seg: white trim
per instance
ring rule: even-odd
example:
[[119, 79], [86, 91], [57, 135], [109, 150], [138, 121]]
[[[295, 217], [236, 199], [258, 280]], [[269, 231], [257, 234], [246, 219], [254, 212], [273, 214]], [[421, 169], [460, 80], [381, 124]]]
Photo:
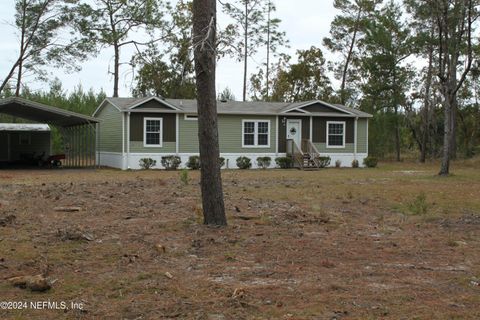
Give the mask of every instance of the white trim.
[[157, 97], [153, 96], [149, 98], [148, 98], [137, 103], [127, 108], [130, 109], [134, 109], [152, 100], [154, 100], [172, 109], [177, 111], [181, 111], [182, 110], [172, 105], [166, 101]]
[[121, 114], [122, 124], [122, 155], [126, 154], [125, 153], [125, 114], [123, 113]]
[[357, 148], [358, 142], [357, 134], [358, 126], [358, 117], [356, 117], [354, 121], [354, 158], [355, 160], [358, 152]]
[[[254, 117], [263, 116], [277, 116], [275, 115], [284, 116], [304, 116], [312, 114], [310, 113], [299, 112], [293, 113], [288, 113], [286, 114], [282, 112], [278, 113], [271, 112], [267, 112], [249, 113], [236, 111], [230, 112], [223, 112], [219, 111], [217, 115], [236, 115], [246, 117], [250, 116]], [[185, 111], [181, 110], [177, 111], [173, 110], [160, 110], [151, 108], [153, 109], [134, 109], [129, 112], [136, 113], [169, 113], [190, 114], [194, 113], [191, 111]], [[329, 113], [316, 113], [312, 115], [322, 117], [332, 117], [353, 118], [357, 117], [364, 118], [371, 118], [371, 117], [355, 115], [336, 113], [331, 112]], [[125, 110], [121, 112], [126, 112]]]
[[[301, 109], [308, 106], [319, 103], [331, 108], [335, 109], [344, 113], [355, 116], [359, 116], [347, 110], [344, 110], [336, 106], [320, 100], [315, 100], [305, 103], [305, 104], [293, 107], [282, 112], [283, 113], [288, 113], [289, 111], [296, 110], [301, 111], [298, 109]], [[307, 111], [306, 111], [306, 112], [310, 113]]]
[[[189, 121], [198, 121], [198, 114], [194, 114], [190, 113], [191, 114], [185, 113], [184, 116], [184, 120]], [[191, 117], [194, 116], [194, 118]]]
[[[337, 149], [341, 148], [345, 148], [346, 132], [346, 122], [344, 121], [327, 121], [326, 124], [326, 148], [328, 148], [333, 149], [333, 148]], [[339, 146], [335, 145], [330, 145], [329, 142], [329, 125], [332, 124], [342, 124], [343, 126], [343, 145]]]
[[366, 148], [366, 153], [368, 157], [369, 151], [369, 122], [367, 118], [366, 120]]
[[[163, 118], [161, 117], [144, 117], [143, 130], [143, 143], [144, 147], [155, 147], [159, 148], [163, 147]], [[146, 128], [146, 124], [148, 120], [160, 121], [160, 127], [159, 136], [160, 134], [159, 140], [159, 144], [147, 144], [147, 140], [146, 137], [147, 133]]]
[[275, 154], [278, 155], [278, 151], [279, 137], [279, 117], [277, 114], [276, 118], [276, 122], [275, 139]]
[[126, 153], [127, 169], [130, 169], [129, 165], [130, 149], [130, 112], [127, 112], [127, 134], [126, 138], [127, 144]]
[[[242, 144], [242, 148], [270, 148], [271, 128], [271, 123], [269, 119], [242, 119], [242, 130], [241, 134]], [[268, 135], [267, 139], [268, 143], [267, 145], [258, 145], [258, 123], [260, 123], [261, 122], [267, 122], [268, 124]], [[253, 131], [254, 139], [254, 145], [246, 145], [244, 144], [245, 124], [247, 122], [253, 122], [254, 124], [254, 133]]]
[[97, 108], [92, 115], [92, 117], [95, 117], [97, 113], [105, 104], [106, 103], [108, 102], [109, 103], [115, 108], [119, 111], [121, 112], [122, 110], [110, 101], [109, 98], [107, 98], [102, 101], [102, 102]]
[[176, 154], [180, 153], [179, 152], [179, 115], [177, 112], [176, 117], [176, 139], [175, 146]]
[[300, 148], [301, 148], [302, 134], [303, 130], [302, 125], [302, 119], [287, 119], [286, 122], [286, 129], [285, 127], [286, 133], [286, 140], [288, 140], [288, 123], [291, 122], [298, 122], [300, 127], [299, 133], [300, 139], [300, 145], [297, 146]]
[[310, 120], [309, 135], [309, 139], [313, 144], [313, 116], [310, 116]]

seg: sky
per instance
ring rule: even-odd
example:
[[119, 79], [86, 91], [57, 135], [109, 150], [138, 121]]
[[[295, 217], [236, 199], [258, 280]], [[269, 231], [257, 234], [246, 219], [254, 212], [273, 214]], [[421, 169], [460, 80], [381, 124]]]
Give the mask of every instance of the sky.
[[[296, 51], [302, 49], [307, 49], [313, 46], [321, 47], [323, 38], [328, 36], [331, 21], [337, 12], [333, 7], [333, 0], [273, 0], [277, 8], [276, 17], [282, 20], [280, 29], [285, 31], [290, 42], [290, 48], [283, 48], [279, 50], [294, 56]], [[113, 52], [111, 48], [106, 48], [97, 56], [82, 64], [82, 71], [74, 73], [68, 73], [60, 69], [46, 68], [52, 79], [56, 77], [60, 79], [64, 89], [70, 91], [80, 84], [86, 89], [92, 88], [96, 91], [103, 89], [109, 97], [113, 93], [113, 77], [107, 72], [111, 66]], [[8, 73], [18, 54], [18, 37], [13, 27], [9, 24], [13, 22], [14, 16], [14, 0], [0, 0], [0, 80], [2, 81]], [[234, 59], [224, 58], [217, 63], [217, 92], [221, 92], [227, 87], [231, 89], [237, 99], [241, 99], [242, 95], [243, 73], [243, 65]], [[125, 66], [122, 70], [120, 85], [120, 96], [126, 97], [131, 95], [132, 79], [132, 72]], [[37, 81], [31, 76], [28, 80], [28, 86], [34, 90], [49, 89], [49, 83]], [[257, 68], [264, 60], [265, 53], [252, 58], [249, 62], [249, 74], [255, 72]], [[134, 49], [126, 49], [122, 51], [123, 59], [127, 61]], [[219, 25], [224, 27], [227, 23], [225, 17], [219, 12]], [[322, 48], [326, 57], [328, 58], [328, 52]]]

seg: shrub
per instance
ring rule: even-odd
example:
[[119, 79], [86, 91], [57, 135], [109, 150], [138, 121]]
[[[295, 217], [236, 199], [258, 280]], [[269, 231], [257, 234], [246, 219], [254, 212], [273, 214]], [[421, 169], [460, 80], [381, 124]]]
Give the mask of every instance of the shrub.
[[358, 160], [354, 159], [351, 164], [352, 166], [352, 168], [357, 168], [359, 167], [359, 163]]
[[283, 169], [287, 169], [292, 167], [293, 163], [293, 161], [291, 157], [279, 157], [275, 159], [277, 166]]
[[271, 162], [271, 158], [267, 156], [265, 157], [258, 157], [257, 160], [257, 166], [262, 169], [268, 169], [266, 168], [270, 167]]
[[139, 160], [139, 165], [142, 169], [146, 170], [151, 169], [151, 168], [156, 166], [156, 160], [149, 158], [143, 158]]
[[189, 169], [196, 170], [200, 169], [200, 157], [198, 156], [190, 156], [186, 164], [186, 165]]
[[239, 157], [236, 160], [237, 167], [241, 169], [250, 169], [252, 165], [251, 162], [250, 158], [243, 156]]
[[180, 178], [181, 182], [185, 185], [188, 185], [189, 181], [188, 170], [186, 169], [182, 169], [180, 173]]
[[221, 169], [225, 164], [225, 158], [223, 157], [219, 157], [219, 165]]
[[336, 160], [335, 165], [336, 168], [340, 168], [341, 166], [341, 160], [337, 159], [339, 160]]
[[412, 215], [424, 215], [428, 213], [429, 205], [427, 202], [426, 195], [423, 191], [421, 193], [417, 195], [415, 199], [407, 205], [408, 208]]
[[327, 156], [328, 157], [320, 157], [318, 158], [319, 162], [319, 166], [320, 168], [324, 168], [329, 166], [331, 161], [331, 158]]
[[176, 170], [179, 166], [181, 164], [181, 160], [180, 157], [172, 155], [168, 156], [165, 156], [161, 158], [161, 163], [163, 167], [167, 170]]
[[369, 156], [365, 158], [364, 157], [363, 163], [366, 167], [371, 168], [377, 167], [378, 161], [376, 157]]

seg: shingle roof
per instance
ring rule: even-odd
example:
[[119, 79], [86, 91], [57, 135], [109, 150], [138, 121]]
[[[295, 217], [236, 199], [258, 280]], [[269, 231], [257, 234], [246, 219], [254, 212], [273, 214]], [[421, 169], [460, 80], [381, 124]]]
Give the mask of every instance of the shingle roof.
[[[245, 102], [233, 101], [217, 101], [217, 112], [220, 114], [233, 114], [270, 115], [283, 114], [289, 110], [294, 110], [297, 108], [315, 103], [320, 103], [327, 106], [345, 112], [348, 116], [371, 117], [371, 115], [367, 113], [351, 108], [346, 107], [342, 105], [334, 105], [318, 100], [291, 103], [285, 102], [267, 102], [249, 101]], [[132, 107], [140, 105], [150, 100], [155, 99], [173, 107], [184, 113], [197, 113], [197, 101], [190, 99], [167, 99], [155, 97], [144, 97], [140, 98], [107, 98], [107, 101], [123, 111], [131, 109]], [[299, 110], [298, 113], [303, 113]]]

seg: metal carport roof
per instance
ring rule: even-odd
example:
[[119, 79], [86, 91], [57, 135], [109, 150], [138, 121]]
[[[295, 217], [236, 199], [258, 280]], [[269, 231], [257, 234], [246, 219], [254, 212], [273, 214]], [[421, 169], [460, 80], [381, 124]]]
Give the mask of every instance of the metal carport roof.
[[46, 105], [28, 100], [23, 98], [15, 97], [8, 97], [10, 98], [0, 99], [0, 113], [9, 115], [41, 123], [51, 124], [55, 126], [66, 127], [88, 124], [100, 122], [95, 118], [66, 110]]

